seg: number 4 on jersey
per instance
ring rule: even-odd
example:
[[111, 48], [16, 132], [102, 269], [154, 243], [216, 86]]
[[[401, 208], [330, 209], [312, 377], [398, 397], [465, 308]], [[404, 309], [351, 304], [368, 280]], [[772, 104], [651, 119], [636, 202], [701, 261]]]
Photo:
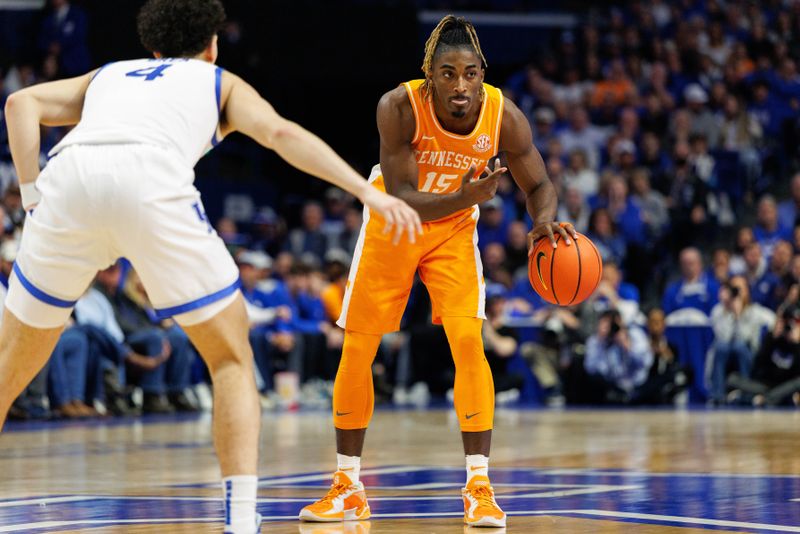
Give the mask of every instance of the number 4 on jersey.
[[143, 81], [152, 81], [164, 75], [163, 72], [168, 68], [172, 66], [171, 64], [164, 64], [156, 66], [140, 69], [126, 73], [126, 76], [131, 77], [143, 77], [146, 79]]

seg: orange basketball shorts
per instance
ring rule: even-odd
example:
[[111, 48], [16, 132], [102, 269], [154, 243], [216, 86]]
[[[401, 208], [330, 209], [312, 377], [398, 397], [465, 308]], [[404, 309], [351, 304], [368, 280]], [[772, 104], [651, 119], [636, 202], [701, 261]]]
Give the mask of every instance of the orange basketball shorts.
[[[479, 211], [476, 206], [440, 220], [423, 223], [423, 235], [417, 237], [416, 244], [410, 244], [405, 236], [399, 245], [392, 245], [392, 233], [382, 234], [386, 221], [365, 207], [363, 224], [354, 255], [344, 297], [342, 312], [337, 323], [342, 328], [368, 334], [382, 334], [398, 330], [417, 270], [431, 297], [433, 322], [440, 325], [442, 317], [454, 316], [485, 318], [485, 285], [477, 240], [476, 227]], [[382, 186], [382, 179], [375, 185]]]

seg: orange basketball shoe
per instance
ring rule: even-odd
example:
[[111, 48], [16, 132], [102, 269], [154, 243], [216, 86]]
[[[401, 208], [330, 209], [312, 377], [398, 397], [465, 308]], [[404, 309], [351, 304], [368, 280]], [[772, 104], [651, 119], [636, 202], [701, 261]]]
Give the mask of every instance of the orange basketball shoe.
[[333, 483], [327, 495], [320, 500], [303, 508], [299, 515], [299, 520], [317, 522], [332, 522], [364, 520], [370, 518], [370, 511], [363, 484], [359, 482], [354, 484], [348, 476], [342, 471], [337, 471], [334, 475]]
[[498, 505], [495, 500], [494, 491], [490, 484], [488, 476], [474, 476], [462, 490], [465, 512], [464, 520], [467, 525], [479, 527], [506, 527], [506, 515]]

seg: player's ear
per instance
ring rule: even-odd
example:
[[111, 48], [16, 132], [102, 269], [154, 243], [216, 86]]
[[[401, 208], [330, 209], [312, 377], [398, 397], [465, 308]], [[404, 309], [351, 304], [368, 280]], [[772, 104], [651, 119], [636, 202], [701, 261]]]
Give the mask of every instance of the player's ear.
[[153, 52], [153, 56], [157, 59], [160, 59], [164, 56], [159, 52]]
[[203, 59], [211, 63], [216, 63], [218, 56], [218, 37], [216, 33], [214, 35], [206, 48], [203, 53]]

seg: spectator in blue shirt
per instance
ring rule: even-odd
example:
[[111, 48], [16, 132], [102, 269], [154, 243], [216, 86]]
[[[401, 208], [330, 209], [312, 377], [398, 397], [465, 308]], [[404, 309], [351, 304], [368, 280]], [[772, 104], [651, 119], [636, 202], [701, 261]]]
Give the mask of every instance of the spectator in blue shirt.
[[292, 323], [291, 300], [283, 282], [268, 277], [268, 272], [272, 265], [272, 259], [263, 252], [243, 251], [236, 258], [240, 273], [241, 289], [244, 298], [250, 325], [250, 333], [249, 337], [256, 365], [260, 374], [259, 389], [264, 393], [271, 391], [273, 370], [276, 358], [288, 359], [296, 344]]
[[589, 226], [587, 235], [596, 246], [604, 262], [608, 261], [612, 261], [618, 264], [622, 264], [626, 256], [626, 242], [622, 235], [618, 232], [616, 224], [611, 217], [607, 209], [600, 208], [593, 211], [589, 220]]
[[695, 308], [710, 316], [711, 310], [718, 300], [719, 284], [714, 278], [703, 271], [703, 261], [699, 250], [691, 246], [681, 251], [680, 256], [680, 266], [682, 278], [668, 285], [662, 300], [662, 308], [667, 315], [677, 310], [685, 308]]
[[770, 195], [763, 195], [759, 201], [757, 210], [757, 224], [753, 226], [753, 231], [755, 239], [761, 246], [764, 257], [768, 259], [771, 257], [773, 249], [776, 243], [781, 240], [792, 241], [792, 227], [786, 228], [779, 227], [777, 206], [774, 198]]

